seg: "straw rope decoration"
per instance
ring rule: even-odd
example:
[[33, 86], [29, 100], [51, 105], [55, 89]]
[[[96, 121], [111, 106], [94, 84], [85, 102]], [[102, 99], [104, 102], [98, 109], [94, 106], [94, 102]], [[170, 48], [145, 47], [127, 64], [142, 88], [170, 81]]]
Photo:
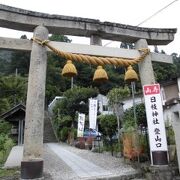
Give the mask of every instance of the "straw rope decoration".
[[141, 52], [141, 54], [139, 57], [135, 58], [124, 58], [106, 57], [101, 57], [91, 56], [87, 55], [77, 54], [66, 52], [61, 51], [55, 48], [49, 44], [49, 40], [42, 40], [38, 38], [34, 37], [33, 36], [32, 40], [42, 46], [45, 46], [52, 50], [53, 52], [59, 56], [60, 56], [68, 60], [74, 61], [78, 61], [84, 63], [90, 64], [99, 65], [103, 66], [107, 64], [109, 65], [122, 66], [128, 67], [129, 65], [133, 65], [138, 63], [144, 60], [145, 57], [149, 54], [150, 50], [146, 48], [139, 49], [139, 52]]

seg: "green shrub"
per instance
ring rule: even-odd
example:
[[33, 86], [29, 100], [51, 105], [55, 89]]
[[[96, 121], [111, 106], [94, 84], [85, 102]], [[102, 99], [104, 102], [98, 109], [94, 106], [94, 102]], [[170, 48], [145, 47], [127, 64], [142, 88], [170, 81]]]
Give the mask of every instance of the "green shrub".
[[68, 139], [69, 128], [67, 127], [66, 127], [62, 128], [62, 130], [60, 132], [60, 134], [59, 139], [64, 142]]
[[14, 143], [12, 139], [8, 137], [8, 135], [1, 134], [0, 137], [0, 164], [2, 164], [6, 159], [11, 149], [14, 145]]
[[77, 129], [75, 128], [72, 129], [74, 135], [74, 139], [77, 139]]
[[11, 149], [14, 145], [14, 142], [13, 141], [9, 136], [11, 128], [11, 125], [7, 122], [3, 120], [0, 120], [0, 134], [1, 132], [0, 137], [0, 164], [4, 164], [3, 163], [6, 159]]
[[11, 125], [7, 122], [3, 120], [0, 119], [0, 131], [1, 135], [4, 134], [5, 134], [5, 135], [10, 133], [11, 127]]

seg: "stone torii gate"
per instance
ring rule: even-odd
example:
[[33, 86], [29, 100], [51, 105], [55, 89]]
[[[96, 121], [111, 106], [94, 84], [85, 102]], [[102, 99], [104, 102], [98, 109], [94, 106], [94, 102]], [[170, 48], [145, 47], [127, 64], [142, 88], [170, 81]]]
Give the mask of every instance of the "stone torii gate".
[[[98, 20], [56, 15], [51, 15], [43, 13], [29, 11], [0, 4], [0, 27], [24, 31], [34, 32], [34, 36], [43, 40], [48, 39], [48, 33], [55, 34], [90, 37], [90, 45], [85, 45], [56, 42], [49, 42], [49, 44], [56, 48], [67, 52], [101, 56], [132, 58], [139, 56], [140, 54], [137, 49], [144, 48], [148, 48], [148, 45], [166, 45], [174, 40], [174, 34], [176, 33], [176, 29], [168, 29], [144, 28], [108, 22], [101, 22]], [[21, 164], [21, 179], [32, 179], [43, 178], [43, 160], [42, 156], [43, 148], [43, 131], [44, 109], [45, 86], [47, 59], [47, 48], [29, 40], [8, 38], [0, 37], [0, 49], [6, 49], [27, 51], [31, 51], [31, 55], [29, 75], [28, 88], [26, 107], [26, 117], [23, 160]], [[152, 61], [157, 61], [167, 63], [172, 63], [172, 57], [164, 54], [150, 53], [143, 62], [139, 63], [139, 68], [141, 83], [143, 85], [156, 83], [155, 82], [152, 65]], [[102, 39], [120, 41], [130, 43], [135, 43], [135, 49], [131, 50], [116, 48], [101, 47], [102, 43]], [[177, 141], [177, 150], [180, 151], [180, 143]], [[177, 131], [178, 137], [180, 137], [180, 133]], [[179, 161], [180, 163], [180, 156], [178, 156]]]

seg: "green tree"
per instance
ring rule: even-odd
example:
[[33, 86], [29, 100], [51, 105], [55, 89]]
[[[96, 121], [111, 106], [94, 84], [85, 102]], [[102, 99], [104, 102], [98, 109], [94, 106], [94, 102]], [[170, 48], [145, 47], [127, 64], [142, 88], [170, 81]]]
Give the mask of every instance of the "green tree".
[[125, 88], [113, 88], [112, 91], [111, 89], [107, 95], [108, 99], [108, 103], [110, 107], [112, 107], [113, 110], [116, 115], [118, 124], [118, 128], [122, 127], [121, 126], [121, 124], [123, 113], [123, 102], [124, 98], [128, 97], [130, 94], [129, 88], [126, 85]]
[[72, 127], [71, 128], [73, 129], [77, 125], [75, 120], [76, 118], [77, 112], [82, 113], [88, 114], [88, 99], [92, 97], [92, 98], [97, 96], [98, 92], [98, 90], [94, 88], [88, 88], [74, 87], [73, 89], [69, 89], [63, 93], [63, 97], [65, 97], [59, 101], [56, 105], [53, 111], [54, 111], [54, 123], [57, 128], [57, 135], [59, 130], [62, 126]]
[[157, 82], [161, 82], [171, 80], [177, 77], [177, 66], [174, 64], [169, 64], [157, 62], [153, 62], [153, 66], [155, 77]]
[[9, 109], [10, 109], [11, 105], [7, 98], [0, 98], [0, 115], [5, 112]]
[[174, 64], [176, 67], [176, 73], [177, 77], [180, 77], [180, 69], [179, 71], [180, 67], [180, 55], [179, 55], [176, 53], [172, 53], [173, 60]]
[[77, 111], [78, 112], [88, 114], [88, 99], [92, 97], [92, 98], [97, 96], [98, 92], [98, 90], [93, 88], [75, 87], [73, 89], [69, 89], [63, 93], [63, 97], [65, 97], [60, 101], [57, 104], [54, 110], [55, 114], [57, 114], [59, 108], [59, 114], [64, 115], [70, 115], [74, 119]]
[[4, 122], [6, 121], [0, 119], [0, 133], [1, 131], [0, 136], [0, 164], [2, 164], [5, 160], [7, 158], [7, 154], [8, 155], [10, 150], [14, 144], [13, 141], [9, 136], [10, 134], [11, 126], [8, 122]]
[[0, 102], [5, 104], [4, 105], [4, 108], [2, 103], [0, 106], [1, 107], [3, 108], [1, 110], [0, 108], [0, 112], [3, 112], [3, 110], [8, 110], [5, 107], [9, 108], [9, 107], [17, 104], [21, 102], [25, 103], [27, 87], [27, 78], [26, 78], [19, 76], [13, 76], [9, 75], [11, 76], [1, 76], [0, 79]]
[[9, 135], [11, 128], [11, 126], [8, 122], [1, 119], [0, 120], [0, 129], [1, 135]]
[[122, 119], [124, 111], [123, 108], [123, 102], [124, 98], [129, 96], [130, 92], [128, 87], [126, 85], [125, 88], [114, 88], [110, 91], [109, 92], [107, 95], [108, 99], [108, 103], [112, 108], [115, 114], [117, 119], [118, 129], [118, 140], [120, 144], [120, 129], [122, 125], [121, 126], [122, 122]]
[[[137, 104], [136, 106], [136, 110], [137, 124], [139, 126], [147, 127], [147, 122], [146, 117], [145, 106], [142, 102], [141, 104]], [[135, 123], [134, 116], [133, 107], [132, 107], [128, 109], [124, 112], [123, 121], [123, 128], [126, 129], [133, 127], [135, 127]]]
[[100, 121], [101, 130], [104, 138], [105, 138], [105, 141], [108, 137], [110, 141], [111, 150], [112, 156], [113, 154], [113, 136], [115, 136], [117, 131], [117, 123], [116, 116], [111, 114], [112, 115], [100, 115], [98, 118]]
[[[8, 74], [15, 74], [16, 70], [17, 71], [19, 75], [23, 76], [27, 76], [28, 72], [29, 74], [30, 57], [30, 52], [20, 51], [12, 51], [10, 63], [9, 61], [8, 66]], [[27, 36], [25, 35], [23, 35], [19, 38], [22, 39], [27, 39]]]
[[[51, 52], [52, 53], [48, 53], [47, 71], [46, 84], [46, 102], [48, 103], [54, 99], [54, 96], [61, 96], [63, 93], [65, 91], [71, 87], [71, 83], [70, 79], [66, 78], [64, 78], [61, 74], [62, 69], [64, 66], [66, 62], [67, 61], [63, 58], [62, 58]], [[51, 35], [49, 38], [49, 40], [54, 41], [65, 42], [70, 43], [71, 41], [68, 37], [61, 35]]]

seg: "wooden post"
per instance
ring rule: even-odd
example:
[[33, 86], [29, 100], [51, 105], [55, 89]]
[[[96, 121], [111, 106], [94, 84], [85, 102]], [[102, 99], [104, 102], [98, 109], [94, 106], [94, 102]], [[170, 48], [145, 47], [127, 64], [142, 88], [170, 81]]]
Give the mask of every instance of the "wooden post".
[[[28, 87], [26, 107], [25, 128], [24, 141], [24, 145], [23, 160], [21, 163], [21, 179], [34, 179], [43, 177], [43, 161], [42, 157], [43, 149], [43, 136], [44, 114], [45, 89], [46, 74], [47, 58], [46, 48], [34, 42], [33, 41], [32, 48], [30, 66], [29, 72]], [[37, 37], [43, 40], [48, 39], [48, 30], [42, 26], [38, 26], [34, 31], [34, 37]]]

